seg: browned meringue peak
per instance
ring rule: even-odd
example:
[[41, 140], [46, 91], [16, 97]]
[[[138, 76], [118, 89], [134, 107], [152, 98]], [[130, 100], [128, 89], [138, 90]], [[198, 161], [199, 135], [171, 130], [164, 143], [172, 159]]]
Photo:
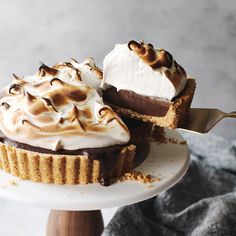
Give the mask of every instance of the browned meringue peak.
[[80, 71], [81, 79], [89, 86], [95, 89], [100, 93], [101, 93], [100, 85], [101, 85], [102, 80], [103, 76], [103, 72], [96, 66], [93, 58], [91, 57], [90, 57], [85, 60], [85, 61], [80, 63], [76, 60], [72, 58], [71, 61], [71, 63], [74, 67]]
[[14, 83], [12, 84], [11, 84], [9, 88], [8, 93], [13, 95], [16, 94], [20, 94], [24, 93], [24, 90], [23, 86], [19, 83]]
[[5, 110], [7, 110], [11, 107], [10, 106], [7, 102], [2, 102], [1, 106], [3, 106]]
[[11, 84], [4, 87], [1, 92], [1, 96], [0, 97], [7, 96], [5, 95], [12, 94], [17, 94], [24, 93], [24, 89], [23, 86], [26, 82], [21, 78], [18, 76], [14, 74], [13, 75], [12, 82]]
[[[48, 66], [43, 63], [41, 65], [39, 68], [39, 75], [43, 77], [48, 76], [56, 77], [59, 76], [60, 72], [62, 72], [63, 70], [67, 70], [64, 72], [70, 77], [74, 76], [73, 77], [74, 80], [78, 80], [81, 81], [81, 78], [80, 73], [77, 68], [74, 68], [70, 62], [61, 62], [63, 63], [58, 63], [55, 65], [51, 67]], [[72, 74], [73, 72], [73, 76]]]
[[105, 125], [109, 123], [114, 120], [118, 120], [120, 125], [123, 126], [124, 129], [128, 129], [127, 128], [123, 122], [122, 123], [119, 117], [118, 117], [110, 107], [106, 106], [105, 106], [99, 110], [100, 119], [103, 125]]
[[39, 66], [39, 71], [41, 74], [41, 76], [45, 76], [47, 74], [51, 74], [52, 76], [56, 76], [56, 75], [58, 72], [59, 71], [53, 68], [49, 67], [43, 63], [42, 62], [40, 68]]
[[128, 44], [129, 49], [136, 53], [138, 56], [150, 66], [154, 69], [159, 69], [157, 68], [164, 67], [171, 68], [173, 62], [173, 58], [171, 54], [163, 49], [154, 49], [153, 45], [149, 43], [150, 44], [146, 44], [142, 41], [139, 42], [139, 43], [133, 40], [130, 40]]
[[[168, 78], [173, 84], [176, 88], [180, 83], [182, 78], [187, 76], [185, 70], [174, 60], [172, 55], [167, 51], [163, 49], [159, 48], [155, 49], [152, 44], [149, 43], [147, 44], [142, 41], [138, 42], [131, 40], [128, 44], [128, 48], [141, 58], [142, 60], [155, 70], [156, 69], [160, 69], [163, 67], [167, 68], [170, 70], [166, 70], [165, 73]], [[174, 67], [175, 69], [172, 73], [171, 69]]]
[[72, 64], [73, 64], [75, 68], [79, 68], [78, 64], [79, 65], [85, 65], [89, 67], [90, 69], [90, 71], [94, 71], [94, 72], [101, 81], [103, 77], [103, 73], [102, 70], [98, 67], [96, 65], [94, 61], [93, 57], [90, 57], [86, 59], [83, 63], [79, 63], [76, 59], [72, 58], [71, 57]]
[[13, 84], [14, 82], [20, 84], [24, 84], [25, 83], [22, 78], [21, 78], [15, 74], [13, 72], [12, 76], [13, 74]]

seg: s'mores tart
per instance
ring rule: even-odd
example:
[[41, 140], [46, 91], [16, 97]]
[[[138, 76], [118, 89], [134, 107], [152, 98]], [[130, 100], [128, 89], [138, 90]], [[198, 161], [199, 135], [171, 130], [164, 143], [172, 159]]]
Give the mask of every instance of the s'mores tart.
[[94, 88], [101, 79], [101, 72], [91, 60], [80, 64], [74, 60], [70, 63], [59, 63], [52, 67], [42, 64], [35, 75], [21, 78], [14, 76], [12, 84], [8, 87], [8, 91], [0, 100], [0, 168], [18, 177], [38, 182], [61, 184], [75, 184], [100, 183], [104, 185], [109, 185], [111, 180], [130, 170], [132, 166], [136, 146], [129, 144], [130, 135], [129, 131], [125, 125], [109, 106], [104, 105], [102, 99]]
[[104, 100], [107, 104], [111, 105], [113, 109], [121, 115], [130, 117], [152, 123], [162, 127], [175, 128], [184, 124], [187, 119], [189, 110], [195, 89], [195, 80], [187, 77], [185, 70], [175, 61], [170, 53], [163, 49], [155, 49], [153, 45], [142, 42], [137, 42], [132, 40], [127, 44], [119, 44], [104, 58], [103, 73], [103, 80], [101, 86], [103, 90], [103, 96]]

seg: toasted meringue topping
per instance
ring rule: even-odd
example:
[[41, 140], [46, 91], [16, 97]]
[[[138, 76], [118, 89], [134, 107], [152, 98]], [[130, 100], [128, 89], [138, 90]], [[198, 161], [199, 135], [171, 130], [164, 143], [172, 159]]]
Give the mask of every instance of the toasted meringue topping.
[[96, 66], [93, 58], [91, 57], [90, 57], [82, 63], [78, 63], [75, 59], [72, 59], [72, 65], [81, 72], [81, 77], [84, 82], [89, 86], [95, 89], [99, 92], [100, 92], [100, 88], [99, 87], [102, 81], [103, 75], [102, 71]]
[[142, 95], [162, 98], [164, 99], [171, 100], [181, 92], [185, 86], [187, 78], [185, 70], [175, 61], [170, 53], [163, 49], [154, 49], [153, 44], [146, 44], [143, 42], [137, 42], [132, 40], [127, 44], [119, 44], [104, 58], [104, 77], [101, 86], [105, 90], [108, 84], [115, 87], [119, 90], [130, 90]]
[[146, 44], [143, 42], [138, 43], [138, 42], [131, 40], [128, 44], [128, 48], [132, 51], [136, 53], [141, 59], [154, 69], [158, 69], [162, 67], [171, 68], [173, 62], [173, 58], [171, 54], [163, 49], [157, 49], [155, 50], [152, 44]]
[[[38, 73], [33, 76], [29, 76], [22, 78], [14, 76], [13, 82], [8, 89], [9, 93], [0, 99], [0, 130], [9, 138], [18, 142], [53, 150], [57, 150], [62, 148], [68, 150], [74, 150], [84, 148], [99, 148], [129, 142], [129, 132], [127, 128], [124, 124], [109, 107], [104, 105], [96, 90], [88, 86], [83, 79], [83, 72], [79, 68], [75, 68], [72, 63], [59, 63], [51, 68], [43, 64], [41, 65]], [[94, 70], [97, 70], [93, 64]], [[87, 76], [89, 80], [89, 74]]]
[[11, 94], [15, 94], [24, 93], [24, 89], [23, 88], [20, 84], [14, 83], [9, 87], [9, 89], [8, 93]]

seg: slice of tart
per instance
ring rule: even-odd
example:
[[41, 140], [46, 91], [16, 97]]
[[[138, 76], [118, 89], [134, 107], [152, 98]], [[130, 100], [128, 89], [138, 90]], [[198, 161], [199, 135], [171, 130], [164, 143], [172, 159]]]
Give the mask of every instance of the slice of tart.
[[[49, 67], [43, 64], [39, 67], [39, 72], [34, 75], [21, 78], [14, 76], [12, 84], [8, 86], [8, 92], [4, 94], [0, 101], [0, 168], [18, 177], [38, 182], [61, 184], [76, 184], [99, 183], [103, 185], [109, 185], [114, 178], [118, 177], [131, 169], [135, 152], [135, 146], [129, 143], [130, 137], [129, 130], [119, 117], [115, 114], [111, 108], [103, 104], [102, 99], [92, 85], [97, 86], [100, 74], [95, 66], [91, 61], [79, 64], [74, 61], [70, 63], [59, 63], [53, 67]], [[90, 82], [90, 86], [86, 85]]]
[[122, 115], [145, 121], [150, 122], [162, 127], [176, 128], [186, 122], [188, 116], [188, 112], [191, 104], [195, 89], [195, 80], [187, 77], [185, 70], [175, 61], [170, 53], [163, 49], [155, 49], [153, 45], [142, 42], [137, 42], [132, 40], [127, 44], [119, 44], [105, 57], [104, 62], [103, 80], [101, 86], [103, 90], [103, 97], [105, 102], [110, 105], [117, 112]]

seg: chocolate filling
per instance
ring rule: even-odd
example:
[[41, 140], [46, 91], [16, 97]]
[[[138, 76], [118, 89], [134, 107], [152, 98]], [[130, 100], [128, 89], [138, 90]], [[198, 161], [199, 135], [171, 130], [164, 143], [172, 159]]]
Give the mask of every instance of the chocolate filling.
[[135, 143], [136, 147], [136, 151], [135, 156], [133, 163], [133, 168], [135, 168], [141, 164], [147, 157], [150, 151], [150, 143], [148, 142], [137, 142], [139, 143]]
[[137, 142], [142, 141], [142, 142], [146, 140], [151, 137], [152, 128], [153, 124], [148, 122], [144, 122], [140, 120], [135, 119], [122, 116], [122, 120], [128, 128], [129, 129], [131, 138], [131, 142]]
[[120, 107], [132, 110], [141, 114], [155, 116], [160, 116], [162, 117], [166, 115], [172, 102], [171, 102], [157, 98], [155, 98], [147, 96], [140, 95], [131, 91], [126, 90], [122, 90], [118, 91], [115, 87], [111, 86], [111, 87], [103, 91], [103, 95], [104, 101], [110, 104], [116, 105]]

